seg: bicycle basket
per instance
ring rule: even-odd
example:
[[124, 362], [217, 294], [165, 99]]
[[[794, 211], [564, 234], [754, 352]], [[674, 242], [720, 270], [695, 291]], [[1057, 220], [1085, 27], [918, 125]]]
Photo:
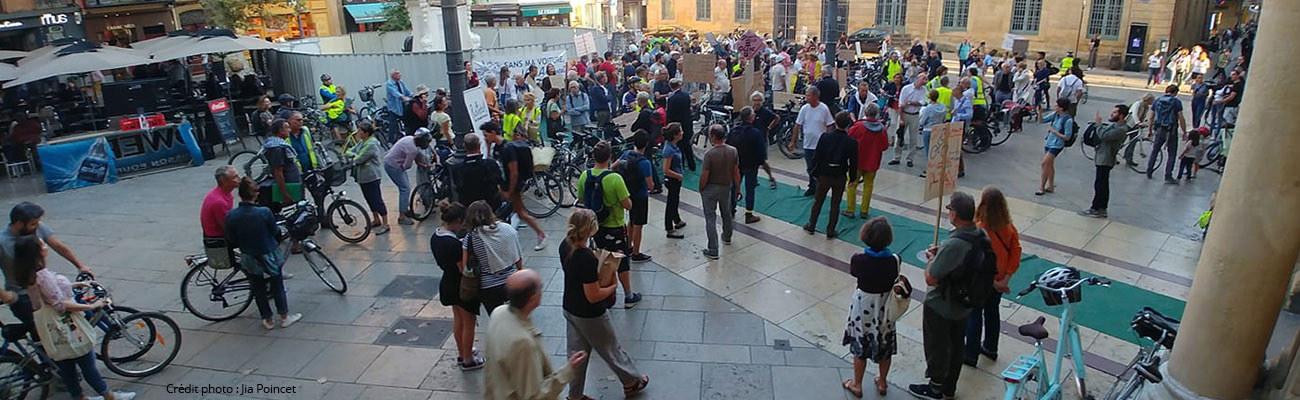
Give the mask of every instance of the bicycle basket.
[[372, 89], [364, 88], [358, 91], [359, 98], [363, 102], [370, 102], [373, 100], [374, 90]]
[[1042, 287], [1038, 289], [1043, 298], [1047, 306], [1057, 306], [1062, 305], [1066, 300], [1070, 303], [1076, 303], [1082, 301], [1081, 286], [1068, 290], [1063, 294], [1059, 290]]
[[548, 170], [551, 166], [554, 160], [556, 153], [556, 149], [553, 147], [533, 147], [531, 150], [535, 173]]
[[336, 162], [323, 169], [321, 172], [322, 176], [327, 184], [331, 187], [339, 187], [347, 182], [349, 168], [343, 162]]

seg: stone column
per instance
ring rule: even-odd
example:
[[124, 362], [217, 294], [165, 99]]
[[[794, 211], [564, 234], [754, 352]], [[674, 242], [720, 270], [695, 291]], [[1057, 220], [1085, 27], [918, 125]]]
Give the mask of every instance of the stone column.
[[1294, 80], [1295, 65], [1300, 65], [1300, 49], [1294, 42], [1300, 35], [1300, 1], [1270, 1], [1261, 16], [1252, 66], [1239, 115], [1235, 140], [1217, 199], [1212, 226], [1202, 252], [1177, 341], [1168, 365], [1165, 382], [1143, 393], [1153, 399], [1243, 399], [1251, 396], [1279, 310], [1283, 303], [1300, 246], [1300, 166], [1300, 116], [1294, 102], [1294, 86], [1277, 83]]

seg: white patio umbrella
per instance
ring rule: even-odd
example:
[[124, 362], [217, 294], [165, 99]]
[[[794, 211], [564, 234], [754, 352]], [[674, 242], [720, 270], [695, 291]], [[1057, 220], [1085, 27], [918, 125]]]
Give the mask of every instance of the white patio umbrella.
[[184, 42], [194, 37], [191, 35], [173, 35], [171, 36], [162, 36], [137, 42], [131, 43], [131, 48], [146, 52], [150, 52], [156, 49], [167, 47], [180, 42]]
[[45, 58], [31, 61], [18, 66], [14, 80], [6, 83], [3, 87], [8, 88], [43, 79], [60, 75], [85, 73], [93, 71], [119, 68], [152, 63], [153, 61], [140, 51], [112, 46], [102, 46], [98, 43], [86, 41], [63, 47]]
[[275, 49], [280, 48], [276, 44], [248, 36], [239, 37], [223, 36], [202, 36], [190, 38], [185, 41], [170, 42], [165, 45], [151, 48], [150, 52], [155, 60], [168, 60], [182, 58], [196, 55], [216, 53], [220, 54], [250, 50]]
[[5, 81], [14, 79], [18, 75], [16, 74], [18, 67], [11, 64], [4, 63], [0, 63], [0, 81]]
[[0, 60], [5, 60], [26, 57], [31, 53], [25, 51], [9, 50], [0, 50]]

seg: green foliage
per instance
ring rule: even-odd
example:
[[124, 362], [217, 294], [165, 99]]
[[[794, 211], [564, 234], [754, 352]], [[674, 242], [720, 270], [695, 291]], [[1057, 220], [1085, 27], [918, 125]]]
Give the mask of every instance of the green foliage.
[[385, 7], [383, 14], [386, 20], [380, 27], [379, 30], [385, 32], [410, 31], [412, 27], [409, 11], [406, 7], [404, 2], [398, 1], [388, 3]]
[[207, 18], [213, 26], [238, 30], [248, 29], [252, 18], [261, 17], [264, 23], [272, 24], [279, 19], [272, 18], [271, 8], [284, 7], [299, 10], [305, 7], [297, 1], [291, 0], [200, 0]]

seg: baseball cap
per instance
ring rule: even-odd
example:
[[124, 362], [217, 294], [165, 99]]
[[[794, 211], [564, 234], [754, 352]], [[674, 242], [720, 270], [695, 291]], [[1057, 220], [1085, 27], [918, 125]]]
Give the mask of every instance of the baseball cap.
[[277, 101], [282, 103], [287, 102], [293, 101], [295, 100], [294, 96], [291, 95], [286, 93], [282, 93], [277, 97]]

